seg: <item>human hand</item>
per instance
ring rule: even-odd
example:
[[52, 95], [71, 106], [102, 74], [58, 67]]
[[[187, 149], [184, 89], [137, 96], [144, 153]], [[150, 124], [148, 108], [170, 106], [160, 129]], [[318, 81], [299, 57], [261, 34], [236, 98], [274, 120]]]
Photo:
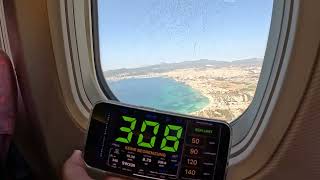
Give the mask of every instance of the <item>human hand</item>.
[[[86, 170], [86, 166], [84, 161], [82, 157], [82, 152], [79, 150], [75, 150], [69, 159], [64, 163], [63, 170], [63, 180], [94, 180], [87, 174]], [[105, 180], [124, 180], [124, 179], [116, 177], [109, 177], [111, 176], [107, 177], [106, 176]]]

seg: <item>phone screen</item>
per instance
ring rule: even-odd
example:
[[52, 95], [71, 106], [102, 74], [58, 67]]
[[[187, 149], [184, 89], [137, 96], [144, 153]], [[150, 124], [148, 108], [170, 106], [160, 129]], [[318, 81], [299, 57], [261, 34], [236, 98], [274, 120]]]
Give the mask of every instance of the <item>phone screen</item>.
[[230, 129], [227, 123], [180, 115], [171, 113], [145, 109], [118, 103], [109, 102], [97, 104], [94, 108], [92, 113], [90, 125], [87, 136], [84, 158], [88, 166], [111, 173], [142, 179], [199, 179], [203, 180], [208, 179], [224, 179], [228, 159], [230, 139]]

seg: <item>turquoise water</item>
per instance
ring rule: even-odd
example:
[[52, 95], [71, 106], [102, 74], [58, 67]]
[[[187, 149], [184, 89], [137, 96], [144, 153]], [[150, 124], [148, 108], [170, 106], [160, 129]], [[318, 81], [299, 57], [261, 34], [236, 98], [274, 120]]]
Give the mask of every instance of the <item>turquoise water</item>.
[[111, 82], [108, 83], [111, 89], [118, 99], [123, 102], [136, 105], [140, 105], [148, 107], [152, 107], [157, 109], [187, 114], [193, 112], [200, 110], [206, 106], [209, 102], [209, 99], [207, 97], [203, 96], [197, 91], [186, 85], [169, 78], [163, 78], [157, 77], [155, 78], [150, 78], [128, 79]]

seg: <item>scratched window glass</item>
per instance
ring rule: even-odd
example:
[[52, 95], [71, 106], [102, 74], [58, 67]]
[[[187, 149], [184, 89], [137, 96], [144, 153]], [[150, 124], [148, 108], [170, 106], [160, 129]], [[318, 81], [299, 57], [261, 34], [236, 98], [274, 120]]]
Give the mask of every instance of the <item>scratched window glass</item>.
[[118, 100], [126, 103], [169, 111], [228, 121], [234, 120], [246, 110], [254, 97], [264, 57], [269, 33], [273, 4], [273, 0], [126, 0], [99, 0], [98, 4], [100, 56], [101, 64], [107, 84]]

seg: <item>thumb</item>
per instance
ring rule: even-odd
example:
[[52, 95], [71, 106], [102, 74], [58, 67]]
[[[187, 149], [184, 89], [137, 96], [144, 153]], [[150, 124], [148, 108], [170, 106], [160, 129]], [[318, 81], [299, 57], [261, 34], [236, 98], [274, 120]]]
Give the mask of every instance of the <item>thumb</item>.
[[63, 180], [91, 180], [93, 179], [89, 177], [86, 171], [85, 166], [84, 160], [82, 158], [82, 152], [79, 150], [75, 150], [71, 156], [65, 163], [63, 167]]
[[111, 176], [107, 177], [103, 180], [127, 180], [119, 177], [114, 177]]

